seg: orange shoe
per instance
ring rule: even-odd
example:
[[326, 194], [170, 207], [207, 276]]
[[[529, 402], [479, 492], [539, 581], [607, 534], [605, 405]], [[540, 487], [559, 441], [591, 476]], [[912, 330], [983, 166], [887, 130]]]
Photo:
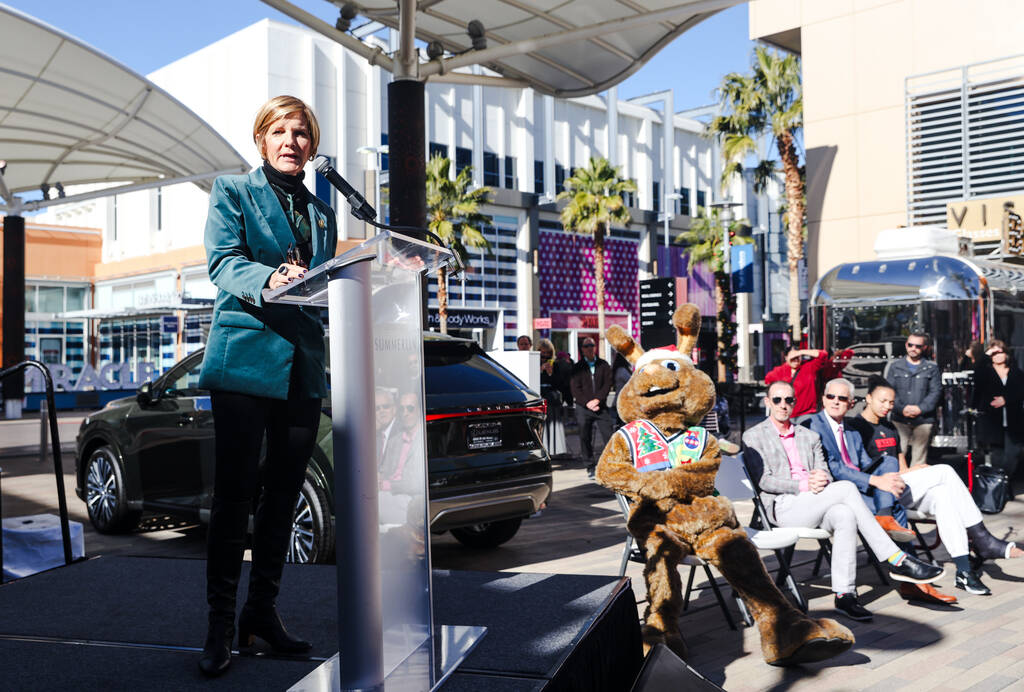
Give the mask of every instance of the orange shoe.
[[876, 515], [875, 519], [892, 540], [897, 543], [912, 543], [916, 537], [912, 531], [899, 525], [893, 517], [889, 515]]
[[917, 601], [945, 605], [951, 605], [957, 603], [957, 597], [952, 595], [942, 593], [935, 588], [930, 584], [926, 584], [908, 583], [904, 582], [899, 584], [898, 590], [901, 596], [910, 601]]

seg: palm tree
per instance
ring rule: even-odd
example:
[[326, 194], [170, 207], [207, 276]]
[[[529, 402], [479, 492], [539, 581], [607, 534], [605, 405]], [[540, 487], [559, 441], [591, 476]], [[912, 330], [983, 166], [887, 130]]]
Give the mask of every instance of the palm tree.
[[622, 196], [625, 192], [636, 192], [636, 184], [622, 177], [618, 168], [613, 166], [603, 157], [591, 157], [587, 166], [577, 169], [564, 183], [564, 190], [558, 194], [557, 199], [567, 199], [568, 203], [561, 212], [561, 222], [566, 230], [581, 234], [592, 235], [594, 240], [594, 268], [598, 317], [598, 354], [603, 353], [603, 344], [605, 333], [605, 262], [604, 239], [613, 223], [623, 226], [630, 223], [631, 217]]
[[754, 190], [760, 194], [777, 171], [779, 161], [784, 175], [786, 199], [787, 249], [789, 276], [789, 319], [794, 343], [801, 338], [801, 317], [799, 291], [799, 264], [804, 255], [804, 238], [805, 205], [803, 177], [797, 149], [797, 138], [802, 125], [802, 103], [801, 70], [799, 58], [791, 54], [781, 55], [758, 45], [754, 50], [751, 74], [732, 73], [725, 76], [719, 90], [724, 114], [714, 118], [708, 127], [709, 133], [723, 136], [723, 155], [726, 161], [722, 184], [733, 176], [742, 174], [747, 156], [758, 155], [758, 141], [769, 134], [775, 141], [779, 160], [761, 159], [754, 170]]
[[[717, 319], [718, 353], [718, 381], [725, 382], [728, 372], [735, 373], [737, 365], [735, 336], [737, 331], [734, 319], [736, 299], [731, 286], [731, 275], [725, 271], [724, 234], [726, 230], [718, 208], [706, 209], [699, 207], [689, 230], [682, 233], [677, 239], [688, 246], [689, 258], [688, 272], [692, 275], [693, 266], [702, 263], [709, 264], [714, 276]], [[737, 235], [738, 231], [748, 224], [746, 219], [729, 221], [730, 245], [748, 244], [752, 242], [752, 237]]]
[[[439, 236], [452, 251], [456, 253], [463, 264], [467, 264], [468, 248], [489, 252], [489, 244], [482, 232], [483, 228], [492, 225], [492, 216], [480, 212], [480, 207], [490, 199], [491, 190], [487, 186], [469, 190], [472, 180], [472, 167], [466, 166], [453, 180], [449, 174], [451, 160], [441, 156], [433, 156], [426, 165], [426, 197], [428, 229]], [[437, 274], [438, 287], [437, 291], [440, 331], [447, 334], [447, 311], [448, 305], [446, 271], [443, 267]]]

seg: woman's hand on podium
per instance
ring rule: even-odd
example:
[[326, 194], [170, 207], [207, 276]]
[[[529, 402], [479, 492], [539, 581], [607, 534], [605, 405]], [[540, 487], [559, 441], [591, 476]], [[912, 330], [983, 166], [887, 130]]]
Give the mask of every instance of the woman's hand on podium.
[[294, 264], [284, 263], [271, 275], [268, 281], [268, 288], [275, 289], [288, 284], [297, 279], [303, 278], [306, 271], [304, 267]]

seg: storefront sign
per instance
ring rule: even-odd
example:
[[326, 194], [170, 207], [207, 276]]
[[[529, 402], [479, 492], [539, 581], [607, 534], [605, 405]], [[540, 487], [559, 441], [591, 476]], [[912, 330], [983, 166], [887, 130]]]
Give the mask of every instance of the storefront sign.
[[[449, 329], [490, 329], [496, 327], [498, 323], [498, 310], [449, 308], [446, 322]], [[431, 310], [428, 314], [428, 327], [439, 327], [440, 323], [439, 313]]]
[[[84, 365], [75, 380], [70, 366], [60, 363], [48, 365], [55, 390], [70, 391], [108, 390], [135, 389], [142, 383], [151, 380], [158, 371], [152, 363], [138, 362], [133, 370], [131, 363], [107, 363], [101, 366], [98, 371], [90, 365]], [[26, 389], [30, 391], [42, 391], [46, 389], [42, 374], [36, 368], [26, 372]]]
[[533, 318], [533, 328], [536, 330], [543, 330], [552, 328], [552, 321], [550, 317], [546, 318]]
[[178, 317], [175, 315], [163, 315], [161, 318], [161, 333], [166, 334], [177, 334], [178, 328]]

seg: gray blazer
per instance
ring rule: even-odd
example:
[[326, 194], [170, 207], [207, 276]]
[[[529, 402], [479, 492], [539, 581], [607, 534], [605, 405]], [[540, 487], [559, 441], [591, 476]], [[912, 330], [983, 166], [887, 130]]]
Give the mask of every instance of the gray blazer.
[[[760, 459], [763, 466], [763, 472], [759, 481], [761, 499], [772, 521], [776, 520], [774, 513], [774, 501], [780, 494], [796, 494], [800, 492], [799, 481], [791, 477], [789, 460], [774, 424], [769, 418], [747, 430], [742, 438], [748, 452], [754, 452]], [[820, 435], [800, 425], [795, 425], [797, 447], [800, 457], [810, 470], [821, 469], [832, 478], [824, 455]]]

